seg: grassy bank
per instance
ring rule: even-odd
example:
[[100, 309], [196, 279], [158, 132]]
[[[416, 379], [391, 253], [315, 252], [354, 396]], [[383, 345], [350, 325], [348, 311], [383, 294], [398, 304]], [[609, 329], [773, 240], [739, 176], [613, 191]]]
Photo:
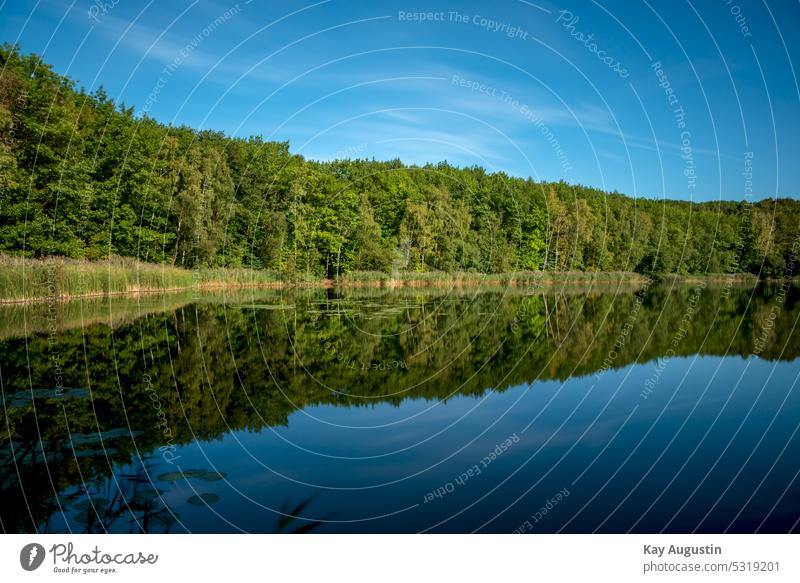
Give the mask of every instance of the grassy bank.
[[285, 278], [278, 272], [240, 268], [226, 268], [187, 270], [182, 268], [116, 257], [105, 261], [93, 262], [62, 258], [30, 259], [0, 255], [0, 303], [63, 301], [83, 297], [99, 297], [157, 292], [249, 288], [314, 287], [366, 288], [396, 289], [400, 288], [537, 287], [548, 288], [572, 286], [640, 286], [649, 281], [680, 285], [690, 285], [701, 281], [710, 284], [736, 283], [746, 285], [758, 283], [759, 279], [751, 274], [664, 275], [651, 279], [644, 275], [631, 272], [522, 272], [491, 274], [468, 272], [408, 272], [392, 275], [377, 271], [358, 271], [345, 274], [333, 280], [317, 278]]
[[755, 284], [759, 282], [759, 277], [754, 274], [748, 273], [722, 274], [711, 273], [713, 274], [690, 275], [678, 274], [663, 274], [654, 278], [658, 283], [669, 286], [676, 285], [693, 285], [701, 283], [718, 285], [734, 283], [737, 284]]
[[281, 283], [281, 277], [275, 272], [225, 268], [190, 270], [165, 265], [151, 264], [127, 258], [113, 258], [105, 261], [93, 262], [68, 259], [60, 257], [34, 260], [0, 255], [0, 302], [61, 301], [79, 297], [102, 296], [193, 289], [209, 289], [227, 287], [278, 287]]
[[641, 274], [629, 272], [520, 272], [489, 274], [466, 272], [447, 273], [443, 272], [405, 272], [393, 276], [380, 272], [369, 271], [348, 273], [338, 278], [336, 284], [343, 287], [382, 287], [391, 288], [414, 287], [463, 287], [504, 286], [547, 287], [563, 285], [612, 285], [624, 283], [629, 284], [642, 284], [648, 281], [647, 277]]

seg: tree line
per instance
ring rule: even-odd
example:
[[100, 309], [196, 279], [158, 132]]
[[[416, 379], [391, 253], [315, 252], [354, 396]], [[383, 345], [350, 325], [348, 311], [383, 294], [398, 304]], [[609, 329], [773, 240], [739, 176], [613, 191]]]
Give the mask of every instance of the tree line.
[[353, 271], [407, 272], [448, 271], [491, 273], [534, 270], [561, 271], [635, 271], [641, 273], [738, 273], [783, 274], [796, 253], [800, 203], [790, 199], [696, 203], [635, 198], [568, 183], [536, 182], [477, 167], [459, 168], [445, 162], [412, 167], [399, 161], [347, 160], [316, 162], [291, 153], [288, 142], [270, 142], [258, 137], [232, 138], [218, 132], [165, 125], [109, 98], [102, 89], [89, 93], [32, 54], [22, 54], [16, 46], [3, 45], [0, 56], [0, 252], [35, 257], [57, 255], [94, 261], [116, 255], [184, 267], [248, 267], [274, 270], [289, 276], [331, 277]]

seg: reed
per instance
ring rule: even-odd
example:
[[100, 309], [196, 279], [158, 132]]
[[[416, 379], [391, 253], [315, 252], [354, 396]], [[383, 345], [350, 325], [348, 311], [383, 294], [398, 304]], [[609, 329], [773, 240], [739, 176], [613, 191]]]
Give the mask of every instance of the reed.
[[641, 285], [649, 281], [662, 284], [685, 285], [701, 281], [710, 283], [731, 282], [747, 285], [758, 283], [758, 277], [752, 274], [659, 275], [651, 278], [634, 272], [557, 272], [527, 271], [504, 273], [452, 272], [403, 272], [393, 275], [377, 271], [356, 271], [344, 274], [331, 281], [304, 274], [284, 275], [278, 272], [243, 268], [205, 268], [190, 270], [168, 265], [148, 263], [129, 258], [113, 257], [104, 261], [93, 262], [56, 257], [31, 259], [0, 254], [0, 303], [39, 301], [62, 301], [80, 297], [107, 296], [126, 294], [184, 290], [209, 290], [227, 288], [327, 287], [334, 286], [345, 288], [371, 287], [386, 288], [420, 287], [441, 288], [464, 287], [532, 287]]
[[78, 297], [111, 295], [200, 288], [227, 287], [277, 287], [281, 281], [280, 275], [274, 272], [241, 268], [224, 268], [189, 270], [167, 265], [148, 263], [129, 258], [113, 257], [105, 261], [93, 262], [56, 257], [33, 259], [0, 255], [0, 301], [7, 302], [43, 301], [61, 301]]
[[391, 276], [382, 272], [362, 271], [348, 273], [337, 278], [336, 284], [343, 287], [457, 287], [484, 286], [525, 286], [590, 285], [605, 285], [623, 283], [643, 283], [649, 280], [642, 274], [627, 272], [536, 272], [532, 271], [488, 274], [473, 272], [404, 272]]

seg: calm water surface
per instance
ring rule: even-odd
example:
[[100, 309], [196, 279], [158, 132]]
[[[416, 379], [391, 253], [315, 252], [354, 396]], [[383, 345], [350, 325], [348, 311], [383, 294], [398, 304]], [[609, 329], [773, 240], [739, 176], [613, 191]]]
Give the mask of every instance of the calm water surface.
[[0, 367], [5, 420], [0, 437], [0, 525], [5, 532], [661, 532], [797, 532], [800, 515], [800, 376], [799, 290], [690, 286], [678, 288], [583, 290], [447, 290], [259, 292], [223, 298], [175, 296], [1, 308]]

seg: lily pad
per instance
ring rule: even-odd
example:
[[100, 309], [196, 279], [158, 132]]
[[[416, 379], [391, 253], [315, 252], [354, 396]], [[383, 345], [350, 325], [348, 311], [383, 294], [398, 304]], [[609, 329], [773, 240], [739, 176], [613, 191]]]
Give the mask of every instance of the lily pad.
[[210, 505], [216, 503], [220, 499], [219, 495], [211, 493], [205, 493], [198, 495], [192, 496], [188, 499], [188, 503], [193, 505], [198, 506]]
[[206, 474], [208, 470], [198, 469], [191, 469], [183, 472], [183, 475], [188, 478], [199, 478]]
[[169, 472], [161, 474], [157, 477], [157, 481], [172, 482], [180, 480], [184, 478], [184, 473], [180, 472]]
[[207, 472], [203, 475], [198, 477], [201, 480], [210, 482], [217, 481], [224, 479], [228, 475], [224, 472], [212, 471], [211, 472]]

